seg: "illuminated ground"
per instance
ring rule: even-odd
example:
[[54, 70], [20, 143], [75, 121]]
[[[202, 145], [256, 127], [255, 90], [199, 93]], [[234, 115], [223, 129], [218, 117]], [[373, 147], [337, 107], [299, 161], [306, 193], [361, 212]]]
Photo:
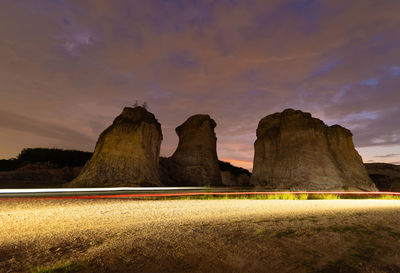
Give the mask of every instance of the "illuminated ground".
[[400, 272], [400, 201], [392, 200], [306, 200], [302, 201], [268, 200], [194, 200], [140, 201], [127, 199], [88, 200], [0, 201], [0, 272], [25, 272], [37, 266], [41, 268], [62, 268], [58, 272], [63, 272], [67, 269], [82, 272], [311, 272]]

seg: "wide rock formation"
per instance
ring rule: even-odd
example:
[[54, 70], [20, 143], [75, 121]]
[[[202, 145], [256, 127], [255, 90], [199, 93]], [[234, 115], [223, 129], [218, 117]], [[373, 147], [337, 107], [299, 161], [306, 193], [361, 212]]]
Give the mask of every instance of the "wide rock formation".
[[114, 121], [112, 125], [102, 132], [97, 142], [93, 156], [86, 164], [78, 177], [67, 186], [86, 187], [111, 186], [156, 186], [161, 185], [159, 174], [159, 160], [160, 146], [162, 138], [161, 126], [152, 113], [148, 112], [145, 108], [141, 107], [130, 108], [126, 107], [123, 111]]
[[360, 156], [355, 149], [352, 139], [352, 132], [338, 125], [328, 127], [321, 120], [314, 118], [308, 113], [288, 109], [280, 113], [275, 113], [264, 118], [259, 122], [257, 130], [257, 139], [254, 145], [255, 149], [253, 172], [250, 183], [254, 185], [259, 185], [279, 189], [302, 190], [335, 190], [345, 189], [376, 190], [375, 186], [369, 178]]
[[365, 165], [368, 173], [370, 177], [373, 181], [379, 190], [384, 191], [400, 192], [400, 166], [398, 165], [383, 163], [369, 163]]
[[194, 115], [189, 118], [181, 125], [176, 128], [176, 132], [179, 138], [179, 143], [177, 148], [172, 157], [161, 159], [161, 168], [162, 180], [165, 185], [172, 186], [203, 186], [207, 185], [214, 186], [221, 185], [221, 176], [218, 164], [218, 160], [216, 150], [216, 136], [214, 130], [216, 123], [209, 115]]

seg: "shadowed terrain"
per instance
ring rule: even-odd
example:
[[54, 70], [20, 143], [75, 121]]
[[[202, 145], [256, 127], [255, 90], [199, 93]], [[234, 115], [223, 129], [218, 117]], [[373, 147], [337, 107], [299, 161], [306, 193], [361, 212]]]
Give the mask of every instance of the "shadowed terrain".
[[398, 165], [383, 163], [369, 163], [365, 165], [367, 170], [371, 178], [374, 182], [379, 190], [384, 191], [400, 192], [400, 166]]

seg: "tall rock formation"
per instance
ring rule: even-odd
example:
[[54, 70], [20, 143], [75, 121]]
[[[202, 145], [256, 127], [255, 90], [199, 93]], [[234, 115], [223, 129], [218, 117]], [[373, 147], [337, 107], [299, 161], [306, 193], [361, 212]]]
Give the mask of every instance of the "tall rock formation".
[[355, 149], [352, 139], [352, 132], [338, 125], [328, 127], [320, 120], [312, 117], [309, 113], [287, 109], [280, 113], [275, 113], [264, 118], [259, 122], [257, 130], [257, 139], [254, 145], [255, 149], [253, 172], [250, 183], [254, 185], [259, 185], [279, 189], [306, 190], [338, 190], [345, 189], [376, 190], [375, 186], [368, 176], [360, 156]]
[[112, 125], [102, 132], [97, 142], [93, 156], [86, 164], [78, 177], [67, 186], [76, 187], [124, 186], [157, 186], [161, 185], [159, 174], [159, 160], [160, 146], [162, 138], [161, 126], [153, 114], [149, 112], [143, 107], [134, 107], [136, 108], [125, 107], [123, 111], [114, 121]]
[[189, 118], [181, 125], [176, 128], [176, 132], [179, 138], [179, 143], [177, 148], [171, 158], [165, 158], [161, 160], [161, 171], [164, 184], [171, 186], [199, 186], [212, 185], [214, 186], [221, 185], [221, 176], [218, 164], [218, 160], [216, 150], [216, 136], [214, 130], [216, 123], [209, 115], [194, 115]]

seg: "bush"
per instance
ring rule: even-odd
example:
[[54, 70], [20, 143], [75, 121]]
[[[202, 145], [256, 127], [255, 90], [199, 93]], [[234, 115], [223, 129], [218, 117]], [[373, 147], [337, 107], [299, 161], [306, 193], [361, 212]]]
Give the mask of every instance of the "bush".
[[19, 162], [17, 159], [13, 159], [5, 160], [7, 159], [4, 159], [0, 160], [0, 171], [9, 171], [14, 170], [18, 168], [20, 163]]
[[93, 153], [74, 150], [67, 150], [52, 148], [53, 149], [45, 148], [24, 148], [18, 156], [17, 159], [20, 163], [44, 163], [58, 167], [71, 166], [83, 166], [91, 157]]
[[79, 167], [84, 166], [87, 161], [91, 158], [92, 154], [91, 152], [86, 152], [74, 150], [67, 150], [52, 148], [24, 148], [20, 153], [17, 158], [11, 159], [4, 159], [0, 160], [0, 171], [9, 171], [14, 170], [25, 164], [33, 163], [46, 164], [50, 166], [57, 167], [63, 167], [68, 166]]

